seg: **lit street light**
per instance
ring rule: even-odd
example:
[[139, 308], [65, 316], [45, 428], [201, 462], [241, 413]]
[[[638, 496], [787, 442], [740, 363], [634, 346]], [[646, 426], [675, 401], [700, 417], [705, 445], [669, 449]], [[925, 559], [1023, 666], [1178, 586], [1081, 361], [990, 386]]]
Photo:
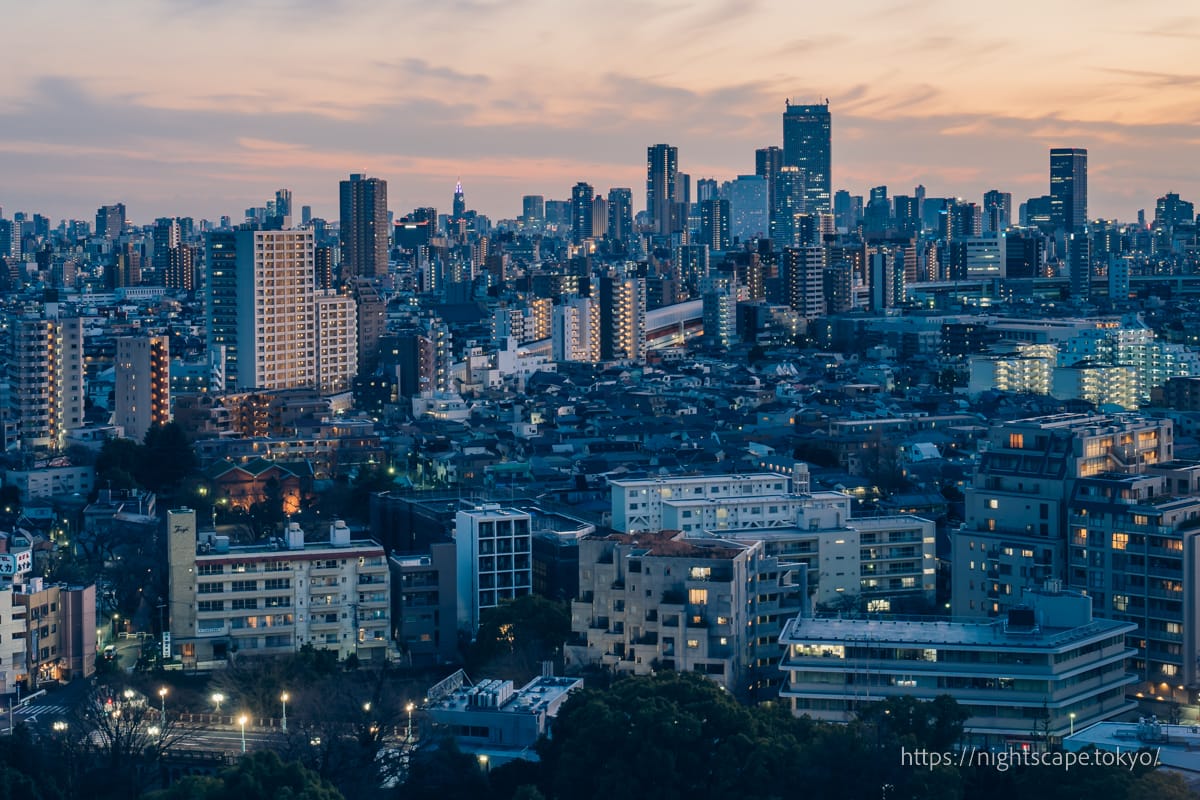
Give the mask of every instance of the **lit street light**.
[[65, 732], [68, 728], [68, 723], [65, 721], [59, 720], [52, 723], [52, 729], [56, 732], [60, 733]]
[[211, 698], [215, 705], [216, 713], [220, 714], [220, 704], [226, 699], [223, 693], [217, 692], [212, 695]]
[[160, 725], [165, 728], [166, 722], [165, 701], [168, 691], [167, 687], [161, 687], [158, 693], [161, 701], [160, 718]]
[[287, 733], [287, 703], [289, 699], [289, 693], [285, 691], [281, 694], [282, 712], [281, 728], [283, 732]]
[[478, 755], [478, 760], [481, 768], [485, 773], [489, 773], [489, 757], [485, 754]]
[[406, 740], [407, 742], [411, 743], [413, 739], [412, 736], [412, 715], [415, 707], [412, 702], [408, 702], [405, 707], [408, 717], [407, 721]]
[[245, 727], [248, 720], [247, 715], [243, 714], [239, 716], [238, 720], [241, 730], [241, 740], [242, 754], [246, 753], [247, 748], [245, 734]]
[[1073, 736], [1074, 734], [1074, 725], [1076, 716], [1076, 712], [1069, 712], [1070, 731], [1070, 735]]

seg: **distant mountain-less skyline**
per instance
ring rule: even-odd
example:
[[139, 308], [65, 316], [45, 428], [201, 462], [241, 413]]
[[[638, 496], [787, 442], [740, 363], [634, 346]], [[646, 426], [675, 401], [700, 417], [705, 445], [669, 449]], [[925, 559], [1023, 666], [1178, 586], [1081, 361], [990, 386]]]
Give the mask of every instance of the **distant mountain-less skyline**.
[[399, 214], [425, 204], [448, 210], [455, 182], [461, 178], [469, 206], [495, 219], [517, 217], [523, 193], [566, 200], [574, 182], [630, 187], [643, 204], [646, 146], [663, 141], [678, 147], [681, 172], [724, 180], [754, 171], [754, 148], [780, 144], [785, 98], [801, 104], [829, 100], [833, 119], [832, 187], [866, 195], [875, 184], [901, 195], [920, 182], [931, 196], [960, 196], [977, 202], [988, 188], [1012, 192], [1014, 205], [1047, 192], [1049, 147], [1089, 149], [1089, 215], [1130, 220], [1169, 190], [1200, 201], [1197, 161], [1200, 76], [1186, 70], [1200, 37], [1200, 19], [1191, 3], [1174, 0], [1131, 12], [1125, 2], [1039, 3], [1023, 0], [988, 8], [941, 0], [817, 4], [780, 0], [717, 0], [684, 4], [655, 0], [579, 4], [532, 0], [449, 0], [437, 3], [288, 0], [121, 0], [102, 9], [74, 0], [50, 4], [25, 3], [6, 11], [7, 42], [0, 63], [0, 207], [60, 218], [92, 219], [98, 205], [124, 201], [135, 224], [163, 215], [235, 219], [285, 186], [318, 216], [337, 219], [338, 181], [355, 171], [388, 180], [389, 207]]

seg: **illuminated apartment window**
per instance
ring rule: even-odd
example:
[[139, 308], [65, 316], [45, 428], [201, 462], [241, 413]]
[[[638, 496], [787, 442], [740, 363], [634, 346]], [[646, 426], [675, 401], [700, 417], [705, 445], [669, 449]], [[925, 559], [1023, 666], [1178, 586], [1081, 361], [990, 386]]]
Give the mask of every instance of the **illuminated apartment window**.
[[688, 599], [690, 604], [703, 605], [707, 604], [707, 589], [690, 589]]
[[1023, 449], [1023, 443], [1024, 439], [1023, 434], [1017, 433], [1011, 433], [1009, 437], [1009, 447], [1015, 449]]
[[987, 502], [987, 507], [990, 509], [998, 509], [999, 505], [998, 499], [989, 499]]
[[1113, 533], [1112, 538], [1112, 549], [1117, 550], [1123, 550], [1127, 549], [1129, 539], [1129, 535], [1125, 533]]

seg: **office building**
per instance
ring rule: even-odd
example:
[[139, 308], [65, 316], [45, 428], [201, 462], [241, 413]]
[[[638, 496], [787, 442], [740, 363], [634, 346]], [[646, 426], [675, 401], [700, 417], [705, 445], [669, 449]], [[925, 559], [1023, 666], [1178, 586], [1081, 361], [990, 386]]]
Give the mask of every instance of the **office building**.
[[983, 233], [1001, 233], [1007, 230], [1012, 225], [1012, 194], [997, 190], [988, 190], [983, 197]]
[[1068, 233], [1082, 233], [1087, 226], [1087, 150], [1083, 148], [1051, 148], [1050, 153], [1050, 223], [1053, 229], [1062, 230]]
[[727, 185], [725, 195], [729, 202], [730, 224], [730, 233], [733, 238], [742, 242], [765, 238], [769, 235], [770, 227], [769, 186], [765, 178], [755, 175], [740, 175]]
[[810, 105], [794, 105], [788, 100], [783, 117], [783, 166], [798, 167], [804, 173], [805, 197], [805, 212], [810, 213], [829, 213], [831, 209], [831, 117], [828, 104]]
[[826, 251], [823, 247], [810, 246], [784, 248], [780, 258], [780, 276], [783, 287], [785, 302], [806, 321], [811, 321], [821, 317], [826, 313], [824, 298], [824, 276]]
[[102, 206], [97, 210], [96, 217], [95, 236], [116, 240], [123, 232], [126, 222], [126, 209], [123, 203]]
[[65, 682], [78, 678], [86, 678], [94, 674], [97, 649], [96, 588], [94, 584], [71, 586], [64, 584], [46, 584], [42, 578], [30, 578], [23, 583], [13, 585], [12, 602], [24, 610], [25, 628], [23, 634], [26, 656], [27, 690], [34, 691], [47, 682]]
[[353, 173], [349, 179], [340, 182], [340, 223], [339, 234], [342, 253], [342, 272], [344, 279], [355, 276], [373, 278], [387, 275], [390, 238], [387, 207], [387, 181]]
[[114, 406], [114, 423], [124, 428], [125, 437], [141, 443], [151, 428], [163, 425], [171, 421], [170, 365], [169, 338], [164, 336], [118, 337], [116, 344]]
[[366, 661], [384, 661], [390, 652], [389, 571], [383, 548], [373, 541], [350, 540], [350, 531], [341, 520], [333, 523], [321, 541], [309, 543], [298, 523], [289, 523], [284, 542], [266, 542], [245, 546], [232, 546], [228, 537], [207, 529], [198, 533], [195, 510], [177, 509], [168, 512], [169, 622], [171, 657], [182, 661], [184, 669], [204, 669], [224, 666], [229, 659], [298, 652], [304, 645], [335, 652], [340, 660], [353, 656]]
[[852, 722], [863, 707], [897, 696], [929, 700], [948, 694], [970, 715], [964, 725], [965, 744], [990, 748], [1043, 748], [1047, 742], [1134, 708], [1125, 698], [1126, 687], [1136, 680], [1125, 668], [1132, 653], [1124, 641], [1134, 624], [1092, 618], [1090, 598], [1052, 584], [1023, 594], [1022, 605], [998, 620], [976, 622], [798, 617], [788, 623], [779, 640], [785, 649], [780, 669], [788, 676], [779, 696], [796, 715], [832, 722]]
[[541, 228], [545, 223], [545, 203], [544, 196], [540, 195], [525, 195], [522, 199], [522, 224], [526, 227], [536, 230]]

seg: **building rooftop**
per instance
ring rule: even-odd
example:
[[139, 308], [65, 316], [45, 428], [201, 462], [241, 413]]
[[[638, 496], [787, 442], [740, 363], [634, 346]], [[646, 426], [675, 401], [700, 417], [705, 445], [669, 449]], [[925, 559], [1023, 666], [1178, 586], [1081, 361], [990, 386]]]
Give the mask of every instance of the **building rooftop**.
[[1200, 725], [1165, 724], [1152, 717], [1142, 719], [1137, 722], [1100, 722], [1063, 738], [1063, 747], [1068, 751], [1079, 751], [1092, 746], [1107, 752], [1134, 752], [1143, 748], [1151, 750], [1157, 758], [1157, 763], [1163, 766], [1200, 773]]
[[945, 646], [950, 645], [972, 648], [994, 649], [998, 647], [1031, 650], [1053, 650], [1068, 647], [1074, 643], [1088, 639], [1128, 633], [1136, 629], [1135, 624], [1108, 620], [1095, 620], [1085, 625], [1071, 628], [1031, 627], [1010, 627], [1003, 619], [989, 622], [921, 619], [907, 620], [898, 618], [880, 619], [850, 619], [819, 617], [798, 617], [788, 622], [779, 639], [784, 644], [794, 641], [812, 641], [834, 644], [857, 642]]
[[447, 711], [489, 711], [518, 714], [541, 713], [555, 707], [556, 703], [573, 690], [582, 687], [583, 680], [578, 678], [547, 676], [539, 676], [520, 689], [514, 691], [512, 681], [484, 680], [473, 686], [464, 686], [429, 703], [427, 708], [430, 712]]

